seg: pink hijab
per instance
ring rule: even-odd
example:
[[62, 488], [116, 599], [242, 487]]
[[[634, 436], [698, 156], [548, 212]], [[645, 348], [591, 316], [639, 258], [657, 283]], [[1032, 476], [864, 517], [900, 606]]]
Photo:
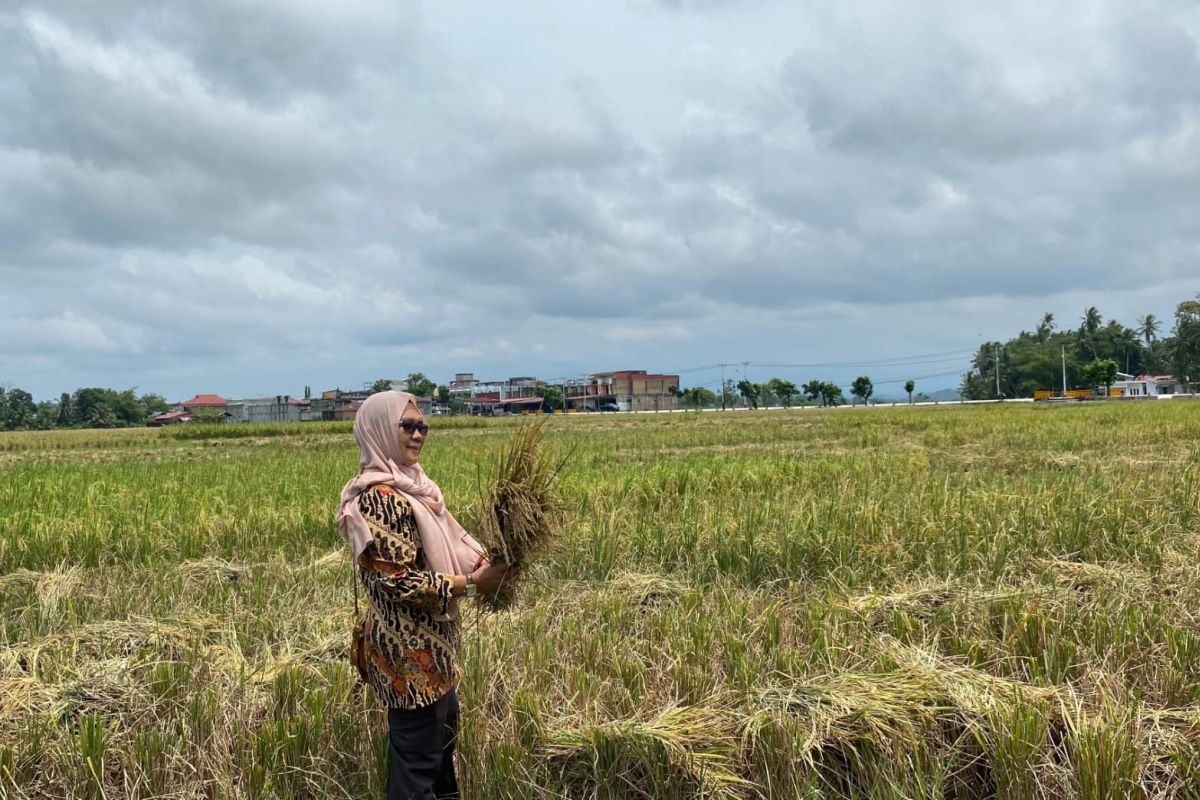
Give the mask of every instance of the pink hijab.
[[[416, 405], [415, 397], [407, 392], [385, 391], [373, 394], [366, 399], [356, 414], [353, 431], [361, 449], [359, 474], [344, 485], [336, 518], [340, 532], [350, 541], [355, 560], [373, 540], [373, 536], [358, 507], [358, 497], [373, 485], [380, 484], [391, 486], [409, 499], [416, 520], [426, 563], [431, 570], [448, 575], [465, 575], [474, 570], [486, 550], [463, 529], [446, 507], [441, 490], [426, 474], [420, 465], [404, 466], [398, 442], [398, 430], [402, 415], [409, 404]], [[451, 600], [447, 615], [438, 619], [457, 619], [457, 600]]]

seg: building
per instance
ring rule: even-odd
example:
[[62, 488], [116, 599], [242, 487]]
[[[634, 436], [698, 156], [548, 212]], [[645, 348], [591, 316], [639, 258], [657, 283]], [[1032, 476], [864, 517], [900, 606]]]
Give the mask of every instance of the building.
[[632, 411], [654, 411], [679, 409], [679, 375], [651, 374], [641, 369], [596, 373], [586, 378], [569, 380], [564, 383], [564, 402], [568, 408], [597, 411], [609, 410]]
[[227, 400], [217, 394], [199, 394], [190, 399], [174, 405], [175, 411], [187, 411], [192, 419], [200, 415], [204, 419], [218, 422], [222, 422], [228, 419], [226, 412]]
[[225, 408], [228, 422], [240, 423], [301, 422], [302, 402], [287, 395], [278, 396], [227, 401]]
[[543, 403], [541, 397], [543, 388], [548, 384], [544, 381], [532, 376], [511, 377], [503, 381], [486, 381], [476, 379], [473, 373], [456, 373], [455, 378], [446, 385], [451, 397], [465, 405], [472, 414], [517, 413], [541, 408]]
[[192, 417], [191, 413], [185, 410], [177, 410], [158, 413], [152, 416], [149, 426], [154, 427], [159, 427], [183, 424], [191, 421]]
[[[354, 418], [363, 401], [373, 393], [368, 390], [356, 390], [346, 391], [335, 389], [321, 392], [321, 397], [311, 400], [307, 410], [301, 410], [300, 420], [345, 420]], [[416, 397], [417, 405], [422, 414], [427, 416], [432, 413], [432, 398]]]
[[1118, 379], [1112, 386], [1114, 391], [1119, 390], [1122, 397], [1153, 397], [1188, 393], [1188, 387], [1174, 376], [1170, 375], [1155, 376], [1141, 375], [1134, 376], [1123, 373], [1118, 373]]
[[446, 385], [452, 397], [467, 397], [471, 396], [472, 390], [479, 382], [474, 377], [474, 373], [456, 373], [454, 379]]
[[333, 410], [330, 419], [342, 421], [345, 420], [352, 420], [356, 417], [356, 413], [362, 407], [362, 401], [358, 400], [352, 400], [339, 406]]
[[225, 399], [215, 394], [199, 394], [190, 399], [175, 405], [177, 410], [194, 410], [200, 408], [215, 408], [224, 409], [227, 403]]

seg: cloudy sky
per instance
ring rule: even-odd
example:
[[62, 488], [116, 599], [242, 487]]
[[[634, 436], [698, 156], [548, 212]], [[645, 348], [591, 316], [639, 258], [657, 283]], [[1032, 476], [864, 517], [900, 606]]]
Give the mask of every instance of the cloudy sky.
[[[1146, 312], [1169, 320], [1176, 303], [1200, 291], [1200, 9], [1195, 2], [828, 3], [799, 0], [658, 0], [438, 2], [44, 0], [5, 4], [0, 20], [0, 383], [24, 387], [40, 399], [84, 385], [134, 387], [179, 399], [204, 390], [235, 396], [313, 391], [421, 371], [442, 383], [458, 371], [553, 378], [609, 369], [686, 370], [724, 362], [772, 365], [856, 363], [867, 366], [751, 366], [749, 377], [922, 379], [922, 389], [953, 385], [981, 339], [1006, 338], [1048, 311], [1072, 327], [1088, 304], [1128, 324]], [[714, 382], [719, 369], [684, 372], [684, 385]]]

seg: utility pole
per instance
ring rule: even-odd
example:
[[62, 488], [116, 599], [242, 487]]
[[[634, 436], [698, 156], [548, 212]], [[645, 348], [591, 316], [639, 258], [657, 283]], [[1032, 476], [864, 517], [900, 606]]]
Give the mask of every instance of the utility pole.
[[725, 374], [725, 364], [721, 363], [721, 383], [720, 387], [721, 401], [721, 407], [722, 411], [726, 410]]
[[997, 399], [1001, 399], [1000, 366], [999, 344], [998, 343], [994, 345], [994, 352], [996, 372], [996, 393]]
[[1065, 358], [1065, 344], [1063, 344], [1061, 349], [1062, 367], [1062, 389], [1063, 397], [1067, 397], [1067, 378]]

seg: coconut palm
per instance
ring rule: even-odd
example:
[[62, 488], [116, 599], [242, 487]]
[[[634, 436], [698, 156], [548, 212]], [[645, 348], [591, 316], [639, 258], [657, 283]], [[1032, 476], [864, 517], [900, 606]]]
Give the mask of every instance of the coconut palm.
[[1054, 318], [1053, 314], [1049, 312], [1045, 312], [1040, 323], [1038, 325], [1036, 330], [1039, 342], [1046, 341], [1055, 328]]
[[1144, 339], [1147, 347], [1151, 346], [1161, 328], [1161, 324], [1154, 314], [1148, 314], [1138, 320], [1139, 327], [1136, 332]]

